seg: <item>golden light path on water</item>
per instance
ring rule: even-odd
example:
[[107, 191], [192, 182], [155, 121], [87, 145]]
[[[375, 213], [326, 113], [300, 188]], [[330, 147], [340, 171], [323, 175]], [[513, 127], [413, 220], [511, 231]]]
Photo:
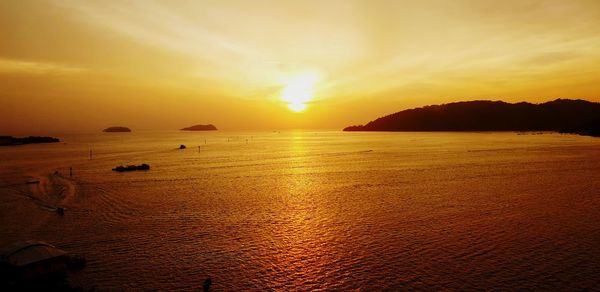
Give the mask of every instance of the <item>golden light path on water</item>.
[[[211, 276], [215, 291], [291, 291], [301, 289], [313, 291], [446, 290], [593, 290], [600, 284], [597, 273], [600, 267], [598, 190], [600, 186], [600, 142], [596, 138], [561, 134], [521, 135], [514, 133], [353, 133], [333, 131], [256, 132], [137, 132], [122, 134], [64, 135], [64, 143], [0, 148], [0, 246], [17, 240], [40, 239], [70, 252], [84, 255], [88, 261], [85, 270], [69, 279], [86, 289], [191, 291]], [[116, 165], [150, 163], [151, 171], [119, 173], [110, 170]], [[58, 216], [46, 206], [65, 206], [65, 216]], [[37, 178], [39, 186], [22, 183]], [[179, 144], [189, 145], [187, 149], [177, 149]], [[90, 145], [95, 157], [89, 160]], [[74, 171], [73, 178], [68, 175], [70, 166]]]

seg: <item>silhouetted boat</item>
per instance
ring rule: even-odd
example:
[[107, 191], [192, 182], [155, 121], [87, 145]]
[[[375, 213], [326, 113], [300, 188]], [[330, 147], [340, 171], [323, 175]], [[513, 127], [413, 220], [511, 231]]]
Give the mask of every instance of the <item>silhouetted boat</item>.
[[145, 164], [137, 165], [139, 166], [134, 165], [122, 166], [118, 166], [112, 169], [113, 171], [122, 172], [130, 171], [143, 170], [149, 170], [150, 168], [150, 166], [149, 165], [144, 163]]
[[206, 279], [205, 280], [203, 283], [203, 291], [206, 292], [210, 291], [210, 288], [212, 284], [212, 280], [210, 277]]
[[142, 164], [138, 166], [137, 165], [137, 170], [149, 170], [150, 168], [151, 167], [147, 164]]

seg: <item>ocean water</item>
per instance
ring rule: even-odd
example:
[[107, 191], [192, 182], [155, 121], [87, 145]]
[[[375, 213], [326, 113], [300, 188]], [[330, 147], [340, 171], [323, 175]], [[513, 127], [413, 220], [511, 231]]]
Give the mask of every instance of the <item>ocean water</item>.
[[[198, 290], [206, 277], [211, 277], [214, 291], [410, 290], [599, 290], [600, 282], [600, 139], [573, 135], [500, 133], [347, 133], [335, 131], [299, 131], [293, 132], [143, 132], [61, 136], [63, 143], [0, 148], [0, 244], [29, 239], [46, 241], [68, 251], [84, 255], [88, 262], [86, 269], [68, 276], [72, 285], [86, 289], [111, 290]], [[150, 163], [151, 170], [122, 173], [110, 171], [116, 165]], [[61, 218], [53, 210], [57, 205], [67, 209]], [[31, 178], [42, 181], [37, 185], [25, 185]], [[183, 143], [188, 149], [176, 149]]]

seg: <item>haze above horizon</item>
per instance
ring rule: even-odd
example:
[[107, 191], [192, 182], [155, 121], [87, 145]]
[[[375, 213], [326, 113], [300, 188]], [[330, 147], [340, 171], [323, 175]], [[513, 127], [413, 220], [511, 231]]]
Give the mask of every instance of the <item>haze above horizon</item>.
[[411, 1], [118, 1], [9, 1], [0, 2], [0, 134], [98, 131], [112, 124], [147, 129], [174, 129], [201, 123], [212, 123], [225, 130], [253, 129], [335, 128], [364, 123], [377, 117], [412, 107], [477, 99], [538, 102], [567, 98], [600, 101], [600, 1], [586, 1]]

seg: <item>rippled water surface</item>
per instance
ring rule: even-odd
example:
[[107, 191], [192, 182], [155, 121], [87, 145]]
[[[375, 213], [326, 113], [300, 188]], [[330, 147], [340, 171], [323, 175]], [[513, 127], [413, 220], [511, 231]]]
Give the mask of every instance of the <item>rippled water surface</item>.
[[[81, 272], [70, 275], [70, 281], [83, 288], [142, 290], [197, 290], [206, 277], [212, 277], [214, 290], [389, 290], [422, 289], [428, 290], [519, 289], [599, 289], [600, 277], [600, 138], [553, 134], [521, 135], [514, 133], [350, 133], [324, 132], [264, 132], [260, 133], [204, 132], [121, 133], [61, 136], [65, 143], [0, 148], [0, 244], [27, 239], [43, 240], [86, 257], [89, 265]], [[152, 170], [117, 174], [110, 170], [116, 165], [149, 163]], [[63, 218], [52, 212], [53, 206], [65, 206]], [[41, 185], [24, 185], [26, 179], [41, 179]], [[181, 143], [189, 146], [184, 150], [177, 149]], [[69, 177], [69, 167], [73, 167], [73, 177]]]

